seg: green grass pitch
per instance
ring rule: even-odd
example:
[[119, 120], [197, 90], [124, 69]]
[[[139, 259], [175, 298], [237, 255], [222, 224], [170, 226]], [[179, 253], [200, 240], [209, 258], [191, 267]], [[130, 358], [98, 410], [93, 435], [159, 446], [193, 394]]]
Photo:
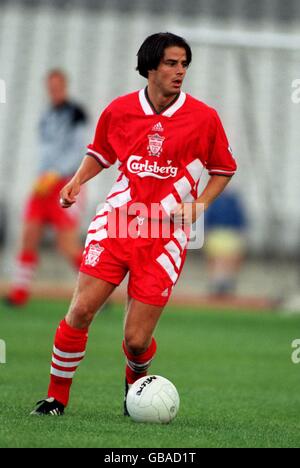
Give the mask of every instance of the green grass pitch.
[[5, 340], [7, 349], [7, 364], [0, 364], [0, 447], [141, 447], [148, 448], [245, 447], [296, 447], [300, 445], [300, 365], [291, 363], [292, 340], [300, 337], [300, 318], [271, 314], [206, 311], [179, 307], [167, 307], [157, 329], [158, 352], [150, 372], [168, 377], [177, 387], [182, 402], [177, 418], [169, 425], [137, 424], [122, 415], [124, 371], [124, 359], [121, 349], [123, 309], [117, 305], [96, 318], [91, 329], [87, 355], [80, 367], [74, 381], [70, 404], [64, 417], [30, 417], [29, 413], [37, 400], [46, 395], [53, 335], [57, 325], [67, 309], [67, 303], [56, 301], [33, 301], [23, 310], [8, 309], [1, 305], [0, 316], [0, 339]]

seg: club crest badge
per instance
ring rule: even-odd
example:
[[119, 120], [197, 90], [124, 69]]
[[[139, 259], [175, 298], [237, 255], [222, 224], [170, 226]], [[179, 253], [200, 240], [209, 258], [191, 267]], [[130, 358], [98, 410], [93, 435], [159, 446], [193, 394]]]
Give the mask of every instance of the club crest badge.
[[150, 156], [155, 156], [159, 157], [162, 151], [162, 148], [165, 137], [160, 136], [157, 132], [156, 134], [152, 135], [148, 135], [149, 143], [147, 149]]
[[90, 245], [88, 252], [85, 259], [85, 264], [88, 265], [95, 267], [98, 262], [100, 257], [100, 256], [104, 249], [103, 247], [102, 247], [98, 244], [94, 244]]

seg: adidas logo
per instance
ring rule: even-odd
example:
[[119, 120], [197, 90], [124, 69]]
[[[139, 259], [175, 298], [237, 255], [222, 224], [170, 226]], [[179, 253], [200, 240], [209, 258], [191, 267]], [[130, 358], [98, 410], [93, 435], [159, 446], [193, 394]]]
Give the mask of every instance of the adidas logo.
[[153, 126], [152, 131], [156, 131], [163, 132], [164, 130], [164, 129], [161, 123], [159, 122]]
[[169, 289], [168, 288], [164, 290], [161, 295], [163, 297], [167, 297], [169, 293]]

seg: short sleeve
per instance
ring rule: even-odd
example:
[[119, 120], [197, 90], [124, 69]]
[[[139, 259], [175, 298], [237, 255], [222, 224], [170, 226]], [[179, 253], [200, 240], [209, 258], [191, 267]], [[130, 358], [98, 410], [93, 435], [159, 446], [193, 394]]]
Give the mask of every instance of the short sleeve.
[[99, 119], [96, 129], [93, 143], [92, 143], [87, 146], [88, 150], [86, 154], [95, 158], [99, 163], [99, 164], [105, 168], [107, 168], [114, 164], [117, 158], [117, 157], [109, 141], [109, 138], [111, 126], [111, 116], [109, 111], [106, 108], [102, 113]]
[[208, 158], [206, 164], [207, 169], [210, 175], [217, 175], [232, 176], [236, 171], [237, 167], [236, 162], [232, 154], [232, 151], [220, 119], [216, 111], [214, 111], [211, 122], [209, 134], [208, 151]]

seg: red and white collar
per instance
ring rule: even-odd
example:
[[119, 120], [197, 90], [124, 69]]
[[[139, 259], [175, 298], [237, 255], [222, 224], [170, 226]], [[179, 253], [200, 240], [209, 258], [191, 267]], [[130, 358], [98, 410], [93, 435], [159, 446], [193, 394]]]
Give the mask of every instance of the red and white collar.
[[[185, 93], [181, 91], [179, 96], [177, 100], [173, 104], [160, 114], [157, 115], [159, 115], [168, 117], [172, 117], [176, 111], [180, 109], [183, 105], [186, 99], [186, 95]], [[139, 91], [139, 99], [141, 106], [143, 110], [146, 115], [155, 115], [155, 113], [149, 103], [145, 95], [145, 90], [144, 88]]]

